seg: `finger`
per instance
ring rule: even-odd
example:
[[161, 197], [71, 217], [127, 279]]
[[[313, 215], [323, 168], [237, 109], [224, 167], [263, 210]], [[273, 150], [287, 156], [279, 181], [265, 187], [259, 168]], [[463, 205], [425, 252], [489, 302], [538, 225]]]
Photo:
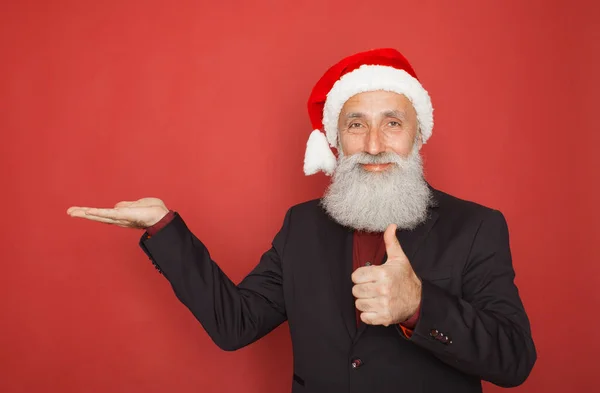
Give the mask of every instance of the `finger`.
[[378, 300], [374, 298], [369, 298], [371, 299], [356, 299], [355, 302], [355, 306], [359, 311], [364, 312], [376, 312], [380, 309]]
[[127, 220], [131, 214], [130, 209], [116, 209], [94, 208], [88, 208], [85, 212], [86, 215], [94, 216], [116, 220]]
[[360, 318], [365, 324], [372, 325], [381, 325], [386, 327], [390, 325], [390, 320], [381, 314], [376, 312], [364, 312], [360, 314]]
[[388, 259], [392, 259], [394, 257], [405, 256], [401, 246], [396, 236], [397, 224], [390, 224], [384, 233], [384, 241], [386, 246], [386, 250], [388, 257]]
[[379, 266], [364, 266], [366, 267], [361, 267], [357, 269], [352, 273], [351, 277], [353, 284], [360, 284], [370, 282], [375, 282], [379, 277]]
[[86, 216], [93, 216], [111, 219], [122, 222], [129, 227], [136, 228], [145, 228], [149, 225], [144, 224], [143, 211], [138, 208], [121, 207], [116, 209], [104, 209], [90, 208], [85, 213]]
[[72, 206], [67, 209], [67, 214], [71, 215], [74, 212], [82, 210], [86, 210], [90, 208], [77, 206]]
[[109, 218], [102, 217], [84, 214], [86, 213], [78, 211], [74, 213], [73, 212], [72, 216], [75, 217], [83, 218], [88, 220], [98, 222], [115, 225], [123, 227], [132, 227], [131, 223], [128, 222], [124, 220], [117, 220]]
[[136, 201], [121, 201], [116, 204], [115, 204], [114, 208], [125, 207], [132, 205]]
[[67, 212], [69, 215], [77, 217], [81, 217], [85, 216], [85, 212], [91, 208], [83, 207], [75, 207], [75, 206], [68, 209]]
[[365, 324], [372, 325], [381, 325], [381, 322], [382, 318], [375, 312], [363, 312], [360, 314], [360, 318]]
[[104, 223], [123, 227], [132, 227], [131, 223], [130, 223], [126, 221], [109, 219], [107, 218], [91, 216], [88, 216], [87, 220], [88, 219], [92, 221]]
[[108, 209], [99, 209], [90, 207], [86, 207], [72, 206], [74, 207], [70, 207], [67, 211], [68, 214], [74, 216], [83, 216], [88, 212], [92, 210], [110, 210]]
[[357, 298], [362, 298], [362, 299], [378, 297], [380, 294], [378, 290], [378, 285], [372, 281], [367, 283], [359, 284], [353, 286], [352, 291], [354, 297]]

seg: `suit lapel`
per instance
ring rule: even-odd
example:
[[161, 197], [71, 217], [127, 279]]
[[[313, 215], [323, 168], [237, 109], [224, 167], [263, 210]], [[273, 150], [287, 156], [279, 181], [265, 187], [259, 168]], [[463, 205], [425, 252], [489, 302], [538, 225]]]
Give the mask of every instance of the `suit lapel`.
[[339, 314], [342, 319], [351, 339], [356, 334], [356, 325], [354, 299], [352, 295], [352, 283], [351, 279], [352, 267], [353, 234], [351, 230], [336, 223], [325, 214], [324, 224], [320, 226], [319, 244], [325, 259], [324, 260], [328, 266], [332, 289], [338, 305]]
[[[415, 256], [418, 250], [438, 219], [438, 214], [435, 207], [429, 210], [429, 215], [426, 221], [414, 229], [412, 230], [397, 230], [396, 235], [403, 250], [414, 269], [414, 264], [416, 263]], [[356, 342], [367, 328], [366, 324], [360, 321], [356, 335], [354, 337], [353, 341]], [[387, 262], [387, 252], [384, 256], [382, 263]]]
[[[429, 218], [422, 224], [413, 230], [397, 230], [396, 235], [403, 250], [410, 262], [413, 264], [416, 253], [437, 221], [438, 215], [436, 209], [431, 209], [429, 212]], [[384, 261], [388, 259], [386, 254]]]

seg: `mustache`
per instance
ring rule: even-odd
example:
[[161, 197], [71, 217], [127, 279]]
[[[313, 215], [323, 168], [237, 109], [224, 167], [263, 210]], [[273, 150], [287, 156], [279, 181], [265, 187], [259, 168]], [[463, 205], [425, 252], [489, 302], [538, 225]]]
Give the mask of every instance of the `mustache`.
[[346, 161], [346, 165], [354, 167], [360, 164], [395, 164], [402, 167], [406, 160], [396, 153], [392, 152], [384, 152], [374, 155], [364, 152], [360, 152], [350, 156], [344, 157], [344, 161]]

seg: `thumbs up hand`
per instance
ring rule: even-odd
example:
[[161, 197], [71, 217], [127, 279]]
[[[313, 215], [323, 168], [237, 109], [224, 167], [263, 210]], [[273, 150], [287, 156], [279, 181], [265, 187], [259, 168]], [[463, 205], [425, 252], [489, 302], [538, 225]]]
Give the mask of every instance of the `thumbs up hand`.
[[388, 257], [385, 264], [378, 266], [367, 266], [356, 269], [351, 277], [354, 284], [352, 292], [356, 299], [356, 308], [361, 311], [360, 318], [365, 324], [387, 326], [403, 322], [410, 318], [418, 309], [421, 297], [421, 282], [414, 272], [410, 263], [396, 237], [396, 224], [390, 224], [384, 234], [384, 240]]

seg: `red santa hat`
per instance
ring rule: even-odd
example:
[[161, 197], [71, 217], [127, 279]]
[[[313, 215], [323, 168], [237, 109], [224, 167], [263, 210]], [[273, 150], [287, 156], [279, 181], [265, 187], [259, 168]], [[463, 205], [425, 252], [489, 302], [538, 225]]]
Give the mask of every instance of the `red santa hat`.
[[331, 67], [321, 78], [314, 87], [308, 101], [308, 110], [312, 126], [314, 130], [308, 139], [304, 162], [304, 174], [309, 175], [322, 171], [329, 175], [333, 174], [336, 164], [336, 159], [329, 146], [338, 148], [338, 132], [337, 128], [339, 115], [345, 102], [356, 94], [369, 91], [383, 90], [405, 95], [411, 102], [416, 112], [423, 143], [431, 136], [433, 127], [433, 110], [429, 94], [422, 86], [409, 62], [401, 53], [394, 49], [385, 48], [372, 50], [355, 54], [344, 59]]

